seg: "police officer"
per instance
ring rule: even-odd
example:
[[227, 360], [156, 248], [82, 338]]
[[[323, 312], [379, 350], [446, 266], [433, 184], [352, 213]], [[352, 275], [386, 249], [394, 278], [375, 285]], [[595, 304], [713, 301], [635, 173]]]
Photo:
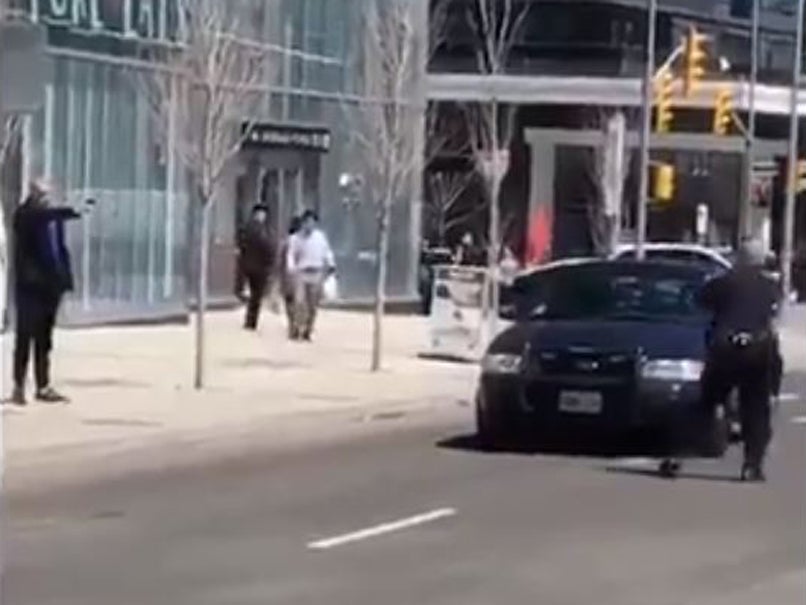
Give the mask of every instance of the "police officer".
[[[701, 293], [701, 305], [713, 315], [707, 338], [706, 362], [701, 381], [703, 397], [703, 419], [707, 435], [701, 435], [700, 430], [704, 427], [689, 427], [678, 435], [689, 446], [694, 445], [711, 450], [714, 446], [713, 422], [719, 409], [726, 409], [731, 393], [738, 388], [742, 439], [744, 446], [744, 462], [741, 473], [742, 481], [761, 481], [765, 479], [763, 466], [767, 448], [771, 435], [771, 398], [777, 388], [780, 374], [778, 340], [774, 322], [780, 302], [780, 293], [778, 283], [764, 272], [765, 256], [761, 245], [754, 241], [747, 241], [742, 244], [737, 265], [730, 271], [708, 282]], [[661, 474], [671, 478], [680, 472], [680, 460], [668, 457], [660, 465]]]
[[765, 273], [765, 254], [762, 246], [757, 241], [746, 241], [742, 246], [737, 266], [726, 274], [709, 282], [702, 291], [702, 305], [714, 315], [702, 384], [704, 400], [710, 410], [724, 404], [733, 390], [738, 388], [744, 450], [744, 461], [741, 478], [748, 481], [761, 481], [765, 480], [763, 466], [771, 433], [771, 394], [776, 386], [776, 360], [778, 352], [777, 336], [774, 323], [781, 299], [778, 284]]

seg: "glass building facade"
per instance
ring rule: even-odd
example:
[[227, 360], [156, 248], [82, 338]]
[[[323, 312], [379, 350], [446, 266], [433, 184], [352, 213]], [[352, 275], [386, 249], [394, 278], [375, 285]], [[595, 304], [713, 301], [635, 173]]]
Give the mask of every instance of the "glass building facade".
[[[40, 175], [50, 178], [64, 202], [88, 209], [85, 218], [69, 227], [77, 285], [64, 309], [68, 323], [127, 320], [186, 313], [192, 252], [191, 216], [194, 205], [188, 196], [187, 175], [171, 145], [155, 126], [151, 107], [139, 92], [135, 49], [141, 44], [172, 44], [177, 25], [175, 0], [14, 0], [14, 7], [47, 27], [53, 70], [42, 109], [26, 119], [21, 182]], [[259, 200], [270, 205], [275, 228], [283, 234], [292, 214], [308, 208], [317, 210], [332, 241], [340, 271], [340, 294], [347, 302], [371, 298], [375, 269], [375, 207], [362, 191], [342, 186], [360, 170], [351, 147], [350, 114], [356, 111], [361, 78], [362, 0], [227, 0], [242, 14], [246, 38], [263, 46], [272, 59], [271, 77], [262, 95], [255, 119], [262, 126], [305, 134], [324, 132], [328, 145], [318, 148], [295, 145], [247, 146], [238, 154], [215, 207], [211, 257], [211, 297], [224, 301], [232, 297], [236, 228], [251, 206]], [[418, 203], [402, 203], [396, 209], [390, 263], [389, 297], [409, 298], [415, 291], [415, 267], [418, 245]]]

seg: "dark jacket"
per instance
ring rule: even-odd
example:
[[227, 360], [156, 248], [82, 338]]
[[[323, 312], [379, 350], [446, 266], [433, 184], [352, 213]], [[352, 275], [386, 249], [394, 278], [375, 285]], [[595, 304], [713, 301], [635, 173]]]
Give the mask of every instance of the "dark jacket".
[[268, 275], [274, 267], [276, 250], [274, 241], [265, 225], [251, 221], [242, 227], [238, 235], [239, 260], [241, 271], [247, 275]]
[[717, 340], [742, 332], [761, 335], [765, 334], [772, 335], [774, 328], [773, 321], [779, 308], [781, 297], [779, 285], [760, 270], [739, 267], [707, 283], [701, 294], [701, 304], [714, 315], [710, 337]]
[[70, 255], [66, 244], [64, 222], [81, 217], [76, 211], [68, 207], [51, 207], [38, 205], [27, 199], [15, 212], [13, 217], [15, 286], [18, 294], [50, 296], [59, 296], [73, 289], [74, 283]]

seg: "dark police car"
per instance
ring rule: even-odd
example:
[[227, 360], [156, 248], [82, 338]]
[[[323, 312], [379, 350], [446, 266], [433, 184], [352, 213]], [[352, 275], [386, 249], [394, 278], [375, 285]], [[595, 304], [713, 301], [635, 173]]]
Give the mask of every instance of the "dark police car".
[[[646, 430], [674, 432], [702, 421], [699, 380], [703, 368], [708, 317], [698, 306], [698, 293], [710, 273], [701, 267], [664, 261], [585, 260], [559, 265], [519, 278], [514, 285], [513, 300], [517, 315], [515, 323], [492, 342], [484, 356], [476, 404], [478, 437], [487, 448], [499, 446], [516, 436], [567, 434], [581, 435], [589, 428], [595, 434], [622, 434]], [[726, 446], [720, 437], [725, 431], [715, 429], [710, 447], [717, 456]]]

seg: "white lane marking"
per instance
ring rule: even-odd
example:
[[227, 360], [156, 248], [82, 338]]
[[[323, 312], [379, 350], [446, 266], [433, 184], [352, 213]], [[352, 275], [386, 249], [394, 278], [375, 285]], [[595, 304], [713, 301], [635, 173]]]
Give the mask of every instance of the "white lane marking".
[[797, 402], [804, 398], [803, 396], [797, 393], [782, 393], [779, 397], [779, 401], [783, 403], [788, 402]]
[[794, 424], [799, 425], [806, 425], [806, 416], [797, 416], [799, 417], [795, 417], [791, 418], [791, 422]]
[[325, 550], [351, 543], [418, 526], [456, 515], [457, 511], [452, 508], [443, 508], [421, 514], [359, 530], [354, 532], [311, 542], [307, 546], [310, 550]]

